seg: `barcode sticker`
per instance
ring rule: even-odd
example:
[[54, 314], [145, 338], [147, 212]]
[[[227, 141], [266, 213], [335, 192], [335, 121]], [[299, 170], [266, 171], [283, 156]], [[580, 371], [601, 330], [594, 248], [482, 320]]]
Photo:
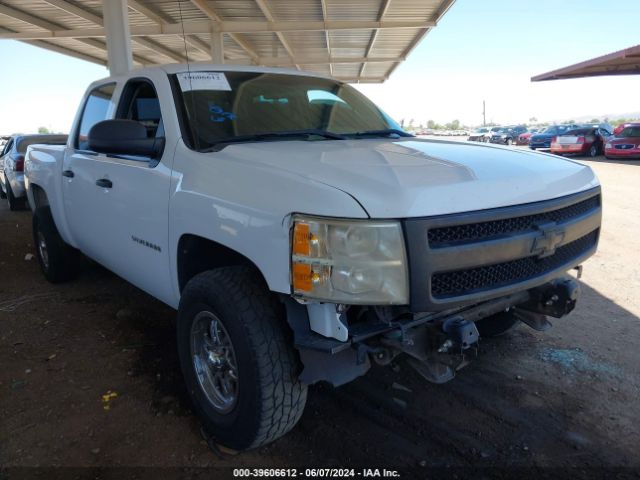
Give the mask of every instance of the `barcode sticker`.
[[203, 90], [208, 90], [231, 91], [231, 88], [224, 73], [218, 72], [183, 72], [177, 74], [181, 90], [184, 92], [188, 91]]

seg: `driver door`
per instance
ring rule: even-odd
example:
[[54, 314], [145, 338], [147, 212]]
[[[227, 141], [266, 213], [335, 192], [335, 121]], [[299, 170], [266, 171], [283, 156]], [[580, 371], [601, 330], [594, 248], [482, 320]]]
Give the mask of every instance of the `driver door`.
[[[74, 233], [83, 228], [83, 233], [78, 241], [80, 248], [97, 261], [138, 287], [163, 300], [170, 301], [173, 297], [170, 279], [168, 245], [168, 209], [171, 166], [170, 152], [164, 151], [156, 158], [127, 155], [99, 154], [91, 151], [84, 145], [87, 150], [74, 153], [67, 168], [82, 171], [78, 178], [83, 195], [79, 200], [86, 200], [73, 207], [87, 210], [83, 216], [83, 225], [73, 226]], [[135, 120], [145, 125], [148, 138], [164, 139], [164, 133], [161, 108], [153, 81], [148, 78], [130, 79], [124, 86], [115, 113], [114, 118]]]

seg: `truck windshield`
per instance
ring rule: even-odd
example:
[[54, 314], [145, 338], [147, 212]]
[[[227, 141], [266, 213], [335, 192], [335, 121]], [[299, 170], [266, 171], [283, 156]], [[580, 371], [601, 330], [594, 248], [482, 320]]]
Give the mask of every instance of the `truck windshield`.
[[184, 112], [183, 119], [187, 130], [193, 138], [193, 148], [199, 151], [215, 150], [216, 146], [230, 143], [281, 140], [285, 139], [308, 140], [409, 136], [400, 126], [358, 91], [346, 84], [330, 79], [285, 74], [254, 72], [187, 72], [171, 76], [178, 93], [178, 110]]

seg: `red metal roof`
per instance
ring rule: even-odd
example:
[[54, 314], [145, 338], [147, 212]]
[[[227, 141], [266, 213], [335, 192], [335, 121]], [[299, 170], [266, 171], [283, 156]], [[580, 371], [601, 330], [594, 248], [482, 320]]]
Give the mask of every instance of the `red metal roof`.
[[532, 77], [532, 81], [541, 81], [611, 75], [636, 75], [640, 74], [640, 44], [632, 47], [579, 63]]

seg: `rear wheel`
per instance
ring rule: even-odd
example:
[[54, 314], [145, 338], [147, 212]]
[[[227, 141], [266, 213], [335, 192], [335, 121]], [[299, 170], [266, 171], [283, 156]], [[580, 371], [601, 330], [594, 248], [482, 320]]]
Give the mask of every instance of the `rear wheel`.
[[0, 182], [0, 199], [5, 199], [7, 198], [4, 187], [1, 181]]
[[59, 283], [71, 280], [76, 277], [79, 269], [80, 252], [64, 242], [60, 236], [50, 210], [49, 206], [37, 208], [34, 213], [33, 220], [33, 238], [36, 249], [36, 255], [42, 271], [47, 280], [53, 283]]
[[225, 267], [199, 274], [189, 281], [184, 289], [178, 310], [177, 337], [179, 357], [188, 392], [207, 432], [222, 445], [237, 450], [251, 449], [272, 442], [292, 429], [301, 417], [306, 401], [307, 387], [298, 380], [300, 366], [291, 335], [285, 323], [284, 312], [257, 273], [247, 267]]
[[592, 144], [588, 151], [588, 156], [592, 158], [596, 157], [598, 154], [598, 147], [596, 144]]
[[[6, 187], [7, 191], [6, 196], [8, 201], [9, 209], [12, 211], [16, 211], [22, 209], [24, 209], [25, 205], [24, 199], [19, 199], [14, 196], [10, 183], [6, 181]], [[6, 175], [5, 178], [6, 179]]]
[[501, 312], [475, 322], [477, 328], [480, 334], [480, 336], [486, 338], [499, 336], [505, 333], [514, 327], [519, 321], [511, 310], [507, 312]]
[[506, 145], [510, 146], [510, 144], [511, 146], [513, 142], [511, 138], [507, 138], [506, 141]]

